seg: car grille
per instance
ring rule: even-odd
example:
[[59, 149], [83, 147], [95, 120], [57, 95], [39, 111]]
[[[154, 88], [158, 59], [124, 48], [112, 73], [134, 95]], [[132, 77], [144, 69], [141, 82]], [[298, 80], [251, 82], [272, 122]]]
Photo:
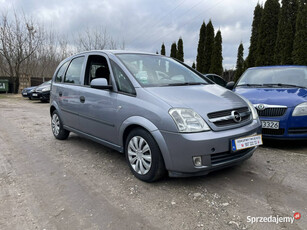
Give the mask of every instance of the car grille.
[[[237, 111], [241, 116], [241, 122], [239, 123], [250, 120], [250, 112], [248, 108], [249, 107], [240, 107], [242, 108], [238, 108], [229, 110], [225, 110], [211, 113], [207, 114], [208, 118], [211, 119], [221, 118], [229, 116], [231, 116], [231, 112], [233, 111]], [[222, 120], [214, 121], [213, 122], [214, 124], [219, 127], [230, 125], [239, 124], [232, 119], [224, 119], [226, 120], [220, 119]]]
[[285, 131], [286, 130], [282, 128], [278, 129], [267, 129], [263, 128], [262, 130], [262, 134], [269, 135], [283, 135]]
[[283, 116], [285, 113], [287, 109], [288, 108], [267, 108], [263, 110], [258, 110], [256, 107], [259, 116], [262, 117], [274, 117]]
[[288, 130], [288, 134], [307, 134], [307, 128], [289, 128]]
[[249, 149], [240, 150], [236, 152], [230, 153], [232, 152], [225, 152], [213, 154], [211, 156], [211, 165], [213, 166], [219, 164], [224, 163], [241, 158], [242, 157], [249, 153], [251, 150], [251, 148], [247, 148]]

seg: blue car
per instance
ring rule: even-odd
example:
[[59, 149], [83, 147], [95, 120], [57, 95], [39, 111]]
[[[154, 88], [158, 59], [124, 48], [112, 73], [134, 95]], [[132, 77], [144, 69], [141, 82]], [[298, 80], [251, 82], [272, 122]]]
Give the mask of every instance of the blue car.
[[32, 98], [32, 94], [37, 86], [32, 87], [24, 88], [21, 93], [23, 97], [29, 98], [31, 100]]
[[262, 129], [263, 137], [278, 139], [303, 139], [307, 138], [307, 66], [269, 66], [265, 67], [255, 67], [247, 69], [238, 81], [236, 85], [227, 88], [235, 88], [232, 90], [250, 100], [257, 110], [259, 116], [262, 123]]

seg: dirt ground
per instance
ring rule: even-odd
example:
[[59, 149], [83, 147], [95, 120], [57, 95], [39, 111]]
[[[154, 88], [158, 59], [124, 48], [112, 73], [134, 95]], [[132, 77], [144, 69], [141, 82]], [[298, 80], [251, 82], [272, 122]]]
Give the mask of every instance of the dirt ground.
[[[237, 166], [212, 173], [206, 176], [190, 178], [169, 178], [150, 184], [142, 182], [133, 177], [125, 161], [124, 155], [88, 140], [73, 134], [65, 141], [56, 140], [53, 136], [50, 127], [49, 104], [22, 98], [16, 95], [0, 95], [0, 229], [139, 229], [271, 229], [307, 229], [307, 141], [286, 142], [265, 140], [265, 144], [256, 151], [252, 158]], [[291, 223], [248, 223], [248, 217], [293, 217], [295, 212], [301, 212], [301, 218]]]

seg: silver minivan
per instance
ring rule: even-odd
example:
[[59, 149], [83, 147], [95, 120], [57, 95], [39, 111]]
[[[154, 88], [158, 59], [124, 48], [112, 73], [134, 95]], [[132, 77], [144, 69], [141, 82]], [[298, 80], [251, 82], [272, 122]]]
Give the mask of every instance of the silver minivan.
[[183, 63], [168, 57], [147, 53], [120, 51], [103, 51], [84, 52], [70, 57], [61, 62], [56, 70], [52, 80], [50, 103], [50, 110], [52, 130], [55, 137], [60, 140], [68, 139], [70, 131], [95, 141], [125, 154], [129, 166], [132, 172], [138, 179], [148, 182], [152, 182], [162, 177], [168, 172], [169, 176], [180, 177], [198, 175], [204, 175], [211, 171], [237, 164], [251, 157], [258, 145], [262, 144], [261, 125], [256, 110], [248, 100], [224, 88], [213, 83], [201, 74]]

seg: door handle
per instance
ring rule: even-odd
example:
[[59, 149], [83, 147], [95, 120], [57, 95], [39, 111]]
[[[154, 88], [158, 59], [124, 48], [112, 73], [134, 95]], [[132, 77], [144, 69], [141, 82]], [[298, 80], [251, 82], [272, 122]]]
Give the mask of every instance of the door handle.
[[61, 98], [62, 96], [62, 92], [60, 90], [59, 95]]
[[85, 97], [84, 96], [80, 96], [80, 102], [83, 103], [85, 102]]

